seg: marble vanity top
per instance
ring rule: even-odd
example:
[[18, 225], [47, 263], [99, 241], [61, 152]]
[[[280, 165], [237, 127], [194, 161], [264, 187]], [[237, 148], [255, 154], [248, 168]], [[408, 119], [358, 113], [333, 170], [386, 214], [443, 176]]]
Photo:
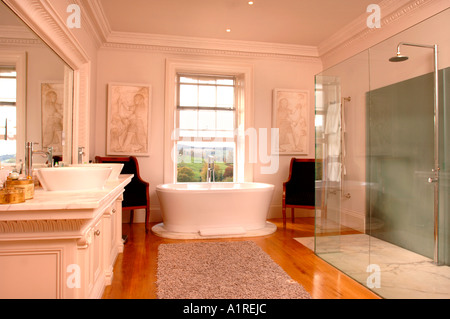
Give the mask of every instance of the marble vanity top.
[[116, 181], [108, 181], [103, 189], [82, 191], [46, 191], [41, 188], [36, 188], [34, 198], [30, 199], [23, 203], [13, 204], [6, 204], [0, 205], [0, 221], [24, 220], [31, 219], [35, 220], [46, 219], [70, 219], [91, 218], [94, 211], [100, 208], [108, 203], [112, 197], [117, 196], [122, 192], [124, 188], [131, 180], [134, 175], [120, 175]]

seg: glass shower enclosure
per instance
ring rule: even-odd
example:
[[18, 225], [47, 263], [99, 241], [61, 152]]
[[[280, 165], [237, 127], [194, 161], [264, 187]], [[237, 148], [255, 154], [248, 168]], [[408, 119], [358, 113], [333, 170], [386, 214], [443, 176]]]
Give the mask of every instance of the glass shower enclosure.
[[[321, 175], [321, 187], [316, 188], [316, 202], [315, 244], [314, 248], [317, 255], [384, 298], [450, 298], [450, 88], [450, 43], [444, 31], [450, 29], [450, 8], [435, 16], [371, 48], [316, 75], [315, 93], [316, 99], [316, 165]], [[434, 62], [434, 44], [438, 48], [437, 53], [439, 63], [436, 69]], [[405, 42], [411, 45], [398, 45]]]

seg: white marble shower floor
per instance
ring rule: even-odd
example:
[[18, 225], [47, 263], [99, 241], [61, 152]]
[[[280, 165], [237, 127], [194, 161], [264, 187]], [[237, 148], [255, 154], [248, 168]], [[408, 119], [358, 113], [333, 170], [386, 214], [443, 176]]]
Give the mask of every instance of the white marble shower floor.
[[[365, 286], [377, 283], [374, 279], [376, 274], [373, 270], [368, 272], [368, 265], [374, 265], [379, 268], [379, 286], [371, 289], [383, 298], [392, 299], [450, 299], [450, 266], [436, 266], [432, 260], [428, 258], [392, 244], [364, 234], [353, 235], [331, 236], [317, 237], [317, 254], [323, 259]], [[314, 250], [314, 237], [294, 238], [309, 249]]]

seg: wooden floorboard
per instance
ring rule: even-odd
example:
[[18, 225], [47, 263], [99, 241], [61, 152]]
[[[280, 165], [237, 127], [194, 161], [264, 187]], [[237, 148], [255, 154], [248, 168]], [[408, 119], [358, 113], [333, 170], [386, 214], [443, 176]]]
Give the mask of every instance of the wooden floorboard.
[[[311, 295], [315, 299], [380, 299], [377, 295], [324, 261], [307, 248], [293, 238], [298, 237], [309, 237], [314, 236], [314, 218], [297, 218], [293, 224], [288, 220], [286, 229], [282, 229], [282, 219], [269, 220], [279, 227], [275, 233], [267, 236], [248, 238], [226, 239], [226, 241], [251, 240], [261, 247], [275, 262], [281, 266], [290, 277], [302, 285]], [[106, 287], [103, 295], [103, 299], [156, 299], [157, 252], [159, 244], [166, 243], [179, 243], [187, 240], [181, 240], [165, 239], [157, 236], [150, 232], [146, 235], [143, 224], [123, 224], [123, 234], [128, 236], [128, 241], [125, 245], [123, 254], [119, 255], [115, 264], [112, 284]], [[211, 239], [202, 241], [219, 241]]]

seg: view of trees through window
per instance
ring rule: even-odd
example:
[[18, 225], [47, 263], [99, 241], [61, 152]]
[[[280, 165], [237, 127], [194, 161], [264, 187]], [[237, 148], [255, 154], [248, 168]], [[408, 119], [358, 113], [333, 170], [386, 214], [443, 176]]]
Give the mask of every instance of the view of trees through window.
[[200, 145], [205, 143], [185, 143], [179, 142], [177, 145], [178, 156], [177, 175], [177, 182], [206, 182], [207, 180], [208, 157], [213, 156], [215, 161], [214, 166], [214, 171], [215, 175], [214, 180], [216, 182], [234, 182], [234, 153], [235, 155], [234, 143], [217, 143], [217, 145]]

